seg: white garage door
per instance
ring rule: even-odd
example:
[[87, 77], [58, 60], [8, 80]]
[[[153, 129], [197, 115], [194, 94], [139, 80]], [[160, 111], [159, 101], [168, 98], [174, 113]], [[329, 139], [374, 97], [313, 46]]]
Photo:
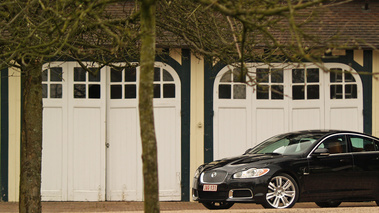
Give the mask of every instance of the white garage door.
[[89, 201], [105, 199], [105, 121], [106, 115], [105, 100], [105, 69], [99, 70], [93, 68], [94, 76], [84, 70], [77, 63], [67, 63], [63, 64], [57, 62], [45, 66], [43, 70], [43, 94], [44, 98], [43, 125], [44, 129], [43, 140], [42, 167], [42, 196], [44, 200], [82, 200]]
[[[139, 129], [137, 96], [138, 92], [138, 68], [117, 70], [105, 67], [98, 71], [96, 64], [92, 64], [92, 74], [85, 71], [76, 63], [61, 63], [56, 62], [45, 65], [44, 70], [43, 84], [44, 104], [44, 124], [42, 172], [42, 200], [67, 201], [137, 200], [142, 200], [142, 174], [140, 133]], [[161, 200], [180, 200], [180, 140], [180, 80], [172, 68], [162, 63], [157, 63], [155, 73], [155, 93], [154, 106], [159, 156], [160, 192]]]
[[[143, 193], [142, 189], [143, 184], [141, 158], [141, 146], [138, 113], [138, 101], [137, 97], [138, 91], [137, 85], [139, 68], [134, 69], [132, 68], [127, 71], [118, 71], [112, 68], [110, 72], [110, 94], [108, 102], [108, 144], [109, 142], [107, 168], [108, 173], [107, 200], [142, 200]], [[156, 63], [155, 67], [154, 84], [154, 108], [155, 124], [158, 148], [159, 186], [161, 200], [180, 200], [180, 169], [181, 164], [180, 147], [180, 132], [181, 128], [180, 115], [180, 93], [179, 78], [172, 68], [162, 63]]]
[[[44, 105], [43, 114], [43, 141], [49, 141], [49, 143], [43, 143], [42, 164], [42, 192], [44, 200], [62, 200], [63, 198], [67, 199], [67, 170], [68, 160], [67, 151], [68, 119], [63, 119], [68, 117], [67, 102], [67, 86], [63, 80], [64, 79], [68, 79], [67, 72], [63, 72], [63, 68], [61, 64], [53, 63], [51, 68], [47, 66], [44, 67], [43, 74], [43, 101]], [[64, 69], [68, 69], [66, 65]]]
[[359, 75], [350, 67], [343, 64], [331, 63], [323, 65], [332, 72], [325, 72], [321, 69], [311, 64], [293, 65], [274, 64], [270, 65], [248, 64], [249, 72], [256, 80], [251, 87], [239, 82], [240, 75], [238, 69], [228, 66], [221, 70], [215, 79], [214, 94], [214, 159], [241, 154], [247, 149], [276, 134], [291, 131], [310, 129], [339, 129], [363, 131], [363, 94], [362, 85]]

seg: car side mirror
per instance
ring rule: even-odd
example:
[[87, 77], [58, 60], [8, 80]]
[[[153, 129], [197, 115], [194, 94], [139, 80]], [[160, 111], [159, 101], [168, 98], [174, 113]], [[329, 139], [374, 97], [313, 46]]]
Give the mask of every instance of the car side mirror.
[[330, 154], [329, 150], [326, 148], [319, 148], [315, 150], [311, 155], [317, 157], [329, 156]]

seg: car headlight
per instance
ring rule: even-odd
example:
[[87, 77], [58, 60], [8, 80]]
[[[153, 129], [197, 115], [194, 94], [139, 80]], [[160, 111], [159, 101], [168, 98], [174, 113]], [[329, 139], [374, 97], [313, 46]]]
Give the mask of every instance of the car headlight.
[[255, 168], [251, 168], [249, 169], [235, 173], [234, 175], [233, 173], [233, 178], [254, 178], [262, 176], [268, 173], [270, 169], [266, 168], [259, 169]]

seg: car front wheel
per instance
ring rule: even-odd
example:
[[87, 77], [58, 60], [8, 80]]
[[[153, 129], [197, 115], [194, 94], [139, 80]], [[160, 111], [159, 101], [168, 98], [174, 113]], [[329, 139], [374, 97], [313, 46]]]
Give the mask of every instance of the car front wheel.
[[268, 208], [291, 208], [296, 202], [299, 196], [299, 190], [296, 181], [290, 176], [286, 174], [279, 174], [281, 175], [274, 176], [270, 181], [267, 187], [267, 192], [264, 200], [262, 204], [263, 207]]
[[203, 202], [202, 205], [206, 207], [208, 209], [227, 209], [231, 208], [234, 204], [235, 203], [229, 202], [221, 201], [223, 202]]
[[341, 203], [342, 202], [332, 201], [329, 201], [325, 202], [315, 202], [317, 206], [322, 207], [338, 207]]

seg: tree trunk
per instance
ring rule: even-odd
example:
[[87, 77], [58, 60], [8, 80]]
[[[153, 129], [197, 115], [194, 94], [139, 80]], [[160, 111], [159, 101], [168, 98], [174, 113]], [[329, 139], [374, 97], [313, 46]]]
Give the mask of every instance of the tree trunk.
[[22, 121], [21, 160], [20, 190], [19, 197], [19, 213], [37, 213], [41, 212], [41, 167], [42, 145], [42, 76], [41, 78], [42, 70], [42, 66], [38, 63], [31, 62], [21, 70], [24, 75], [23, 82], [23, 98]]
[[154, 124], [153, 105], [153, 84], [154, 72], [155, 50], [155, 15], [156, 9], [155, 0], [141, 0], [141, 52], [140, 61], [141, 65], [139, 89], [139, 110], [142, 147], [143, 174], [144, 178], [144, 206], [145, 212], [151, 213], [155, 212], [159, 212], [159, 201], [158, 178], [157, 151], [157, 147]]

